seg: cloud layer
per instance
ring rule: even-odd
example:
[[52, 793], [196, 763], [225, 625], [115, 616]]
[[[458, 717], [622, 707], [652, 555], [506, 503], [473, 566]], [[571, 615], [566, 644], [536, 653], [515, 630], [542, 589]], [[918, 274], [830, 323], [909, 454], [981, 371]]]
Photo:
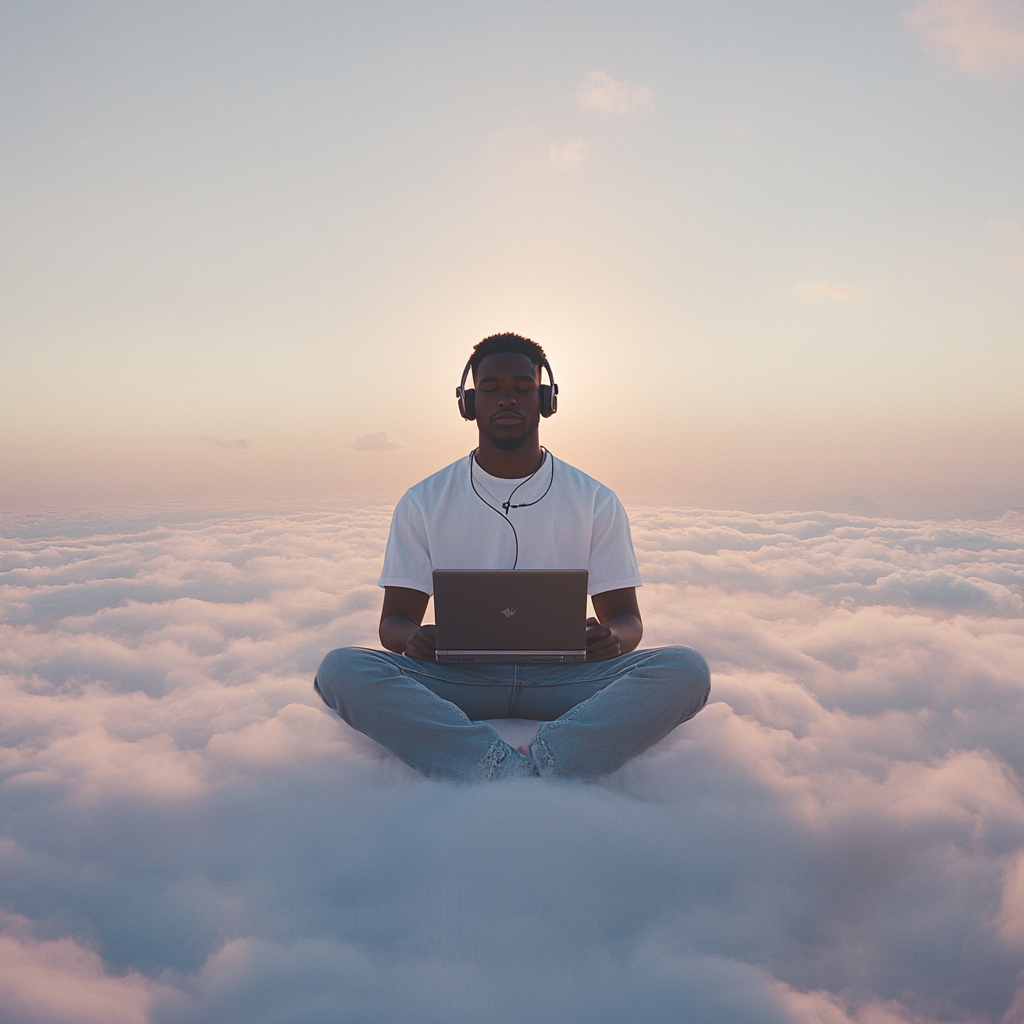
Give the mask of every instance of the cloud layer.
[[689, 642], [707, 655], [714, 671], [712, 702], [699, 717], [600, 785], [513, 784], [468, 788], [426, 782], [326, 713], [309, 684], [322, 653], [338, 644], [373, 644], [380, 597], [375, 584], [391, 508], [352, 504], [332, 511], [143, 510], [5, 519], [2, 562], [0, 859], [0, 1021], [13, 1022], [320, 1022], [635, 1021], [867, 1024], [963, 1020], [1011, 1023], [1024, 1014], [1024, 811], [1020, 725], [1024, 706], [1024, 515], [983, 523], [918, 523], [825, 514], [758, 515], [634, 508], [635, 544], [647, 584], [641, 594], [649, 644]]

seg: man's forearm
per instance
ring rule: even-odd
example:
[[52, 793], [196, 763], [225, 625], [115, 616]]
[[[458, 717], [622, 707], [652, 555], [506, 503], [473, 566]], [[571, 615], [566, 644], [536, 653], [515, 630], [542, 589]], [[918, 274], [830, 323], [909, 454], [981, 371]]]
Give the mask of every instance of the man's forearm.
[[404, 654], [406, 649], [409, 638], [417, 632], [419, 625], [412, 620], [405, 616], [394, 614], [382, 619], [379, 626], [379, 638], [384, 648], [398, 654]]
[[605, 619], [602, 624], [608, 626], [620, 641], [620, 654], [625, 654], [634, 650], [639, 644], [643, 635], [642, 621], [636, 616], [628, 613], [621, 613]]

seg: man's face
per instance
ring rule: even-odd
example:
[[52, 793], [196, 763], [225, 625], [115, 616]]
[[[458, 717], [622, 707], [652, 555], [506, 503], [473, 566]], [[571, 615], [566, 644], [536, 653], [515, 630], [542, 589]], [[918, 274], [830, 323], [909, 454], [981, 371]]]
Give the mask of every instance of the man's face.
[[479, 429], [498, 450], [510, 451], [518, 449], [537, 431], [540, 417], [539, 394], [540, 369], [525, 355], [517, 353], [500, 353], [485, 357], [474, 372], [476, 418]]

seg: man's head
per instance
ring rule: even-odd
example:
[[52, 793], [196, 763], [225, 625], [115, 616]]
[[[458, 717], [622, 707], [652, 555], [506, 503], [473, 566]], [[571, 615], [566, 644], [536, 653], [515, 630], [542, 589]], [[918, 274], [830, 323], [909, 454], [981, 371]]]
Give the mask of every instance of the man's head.
[[527, 356], [535, 367], [540, 368], [547, 359], [541, 346], [529, 339], [516, 334], [504, 333], [490, 336], [475, 345], [469, 361], [476, 381], [478, 367], [483, 359], [493, 354], [510, 353], [519, 353]]
[[[543, 407], [541, 388], [541, 366], [547, 362], [543, 349], [531, 340], [514, 334], [500, 334], [486, 338], [475, 347], [470, 360], [475, 386], [475, 416], [480, 432], [499, 450], [512, 451], [521, 447], [536, 434]], [[545, 399], [550, 402], [550, 391]]]

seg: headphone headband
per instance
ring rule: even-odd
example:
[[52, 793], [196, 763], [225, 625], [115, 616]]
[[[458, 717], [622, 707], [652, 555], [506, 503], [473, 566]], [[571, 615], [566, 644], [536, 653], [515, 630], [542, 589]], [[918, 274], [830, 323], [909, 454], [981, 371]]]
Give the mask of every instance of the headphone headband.
[[[540, 384], [538, 388], [540, 403], [540, 412], [543, 417], [548, 418], [557, 411], [557, 405], [558, 387], [554, 380], [550, 364], [545, 357], [538, 365], [546, 371], [550, 382], [548, 385]], [[460, 383], [456, 390], [460, 413], [464, 419], [473, 421], [476, 417], [475, 400], [475, 388], [466, 388], [465, 384], [472, 368], [472, 357], [467, 362], [462, 375]]]

